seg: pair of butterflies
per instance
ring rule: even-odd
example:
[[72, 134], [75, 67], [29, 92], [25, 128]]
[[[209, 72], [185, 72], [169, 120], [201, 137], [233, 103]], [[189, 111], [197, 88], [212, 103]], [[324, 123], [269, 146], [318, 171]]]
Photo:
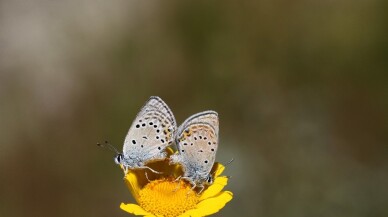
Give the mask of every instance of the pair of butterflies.
[[178, 152], [170, 157], [170, 162], [180, 164], [185, 172], [181, 178], [190, 182], [194, 188], [197, 186], [204, 188], [204, 184], [210, 184], [214, 181], [210, 172], [214, 163], [218, 144], [218, 135], [219, 127], [218, 114], [213, 111], [206, 111], [195, 114], [185, 120], [181, 126], [177, 127], [176, 121], [174, 116], [167, 104], [159, 97], [152, 96], [145, 104], [137, 115], [130, 128], [124, 142], [123, 153], [119, 154], [115, 157], [115, 162], [123, 166], [126, 174], [128, 169], [149, 169], [156, 173], [160, 173], [145, 165], [148, 163], [161, 160], [165, 160], [167, 156], [166, 148], [175, 142]]

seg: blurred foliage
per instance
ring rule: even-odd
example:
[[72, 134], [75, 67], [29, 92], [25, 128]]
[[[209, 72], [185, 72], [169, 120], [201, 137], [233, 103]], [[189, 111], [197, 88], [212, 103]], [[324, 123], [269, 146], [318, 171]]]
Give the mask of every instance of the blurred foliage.
[[232, 176], [229, 187], [235, 194], [234, 198], [218, 216], [387, 216], [388, 146], [388, 96], [387, 61], [388, 57], [387, 2], [381, 0], [359, 1], [284, 1], [168, 1], [38, 1], [31, 2], [0, 0], [0, 161], [0, 216], [128, 216], [118, 208], [121, 202], [133, 201], [122, 180], [122, 173], [113, 162], [113, 154], [95, 147], [95, 143], [108, 139], [119, 148], [133, 119], [150, 95], [159, 95], [169, 104], [179, 123], [195, 112], [212, 109], [220, 113], [220, 146], [217, 158], [221, 163], [236, 158], [224, 173]]

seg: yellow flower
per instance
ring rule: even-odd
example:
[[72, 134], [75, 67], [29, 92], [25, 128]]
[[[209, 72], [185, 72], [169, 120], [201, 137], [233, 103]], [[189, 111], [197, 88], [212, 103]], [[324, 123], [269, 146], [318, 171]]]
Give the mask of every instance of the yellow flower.
[[[231, 200], [233, 196], [231, 191], [221, 191], [227, 184], [228, 178], [220, 175], [225, 168], [221, 163], [215, 163], [212, 169], [212, 173], [215, 179], [213, 184], [207, 187], [202, 193], [198, 195], [196, 190], [191, 190], [192, 185], [183, 180], [176, 180], [176, 177], [183, 174], [181, 167], [178, 165], [169, 165], [168, 160], [151, 163], [147, 166], [164, 173], [158, 174], [143, 170], [129, 170], [125, 177], [125, 181], [130, 191], [138, 204], [121, 204], [120, 208], [129, 213], [136, 215], [149, 217], [154, 216], [173, 217], [177, 216], [181, 217], [200, 216], [205, 216], [213, 214], [217, 212], [225, 206], [225, 204]], [[167, 151], [171, 154], [171, 150]]]

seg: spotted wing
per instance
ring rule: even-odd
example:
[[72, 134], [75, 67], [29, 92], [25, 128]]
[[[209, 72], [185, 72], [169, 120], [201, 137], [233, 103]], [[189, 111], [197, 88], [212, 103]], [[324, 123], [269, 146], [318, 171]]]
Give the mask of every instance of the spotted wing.
[[183, 167], [191, 173], [195, 172], [204, 176], [207, 176], [210, 172], [214, 163], [218, 144], [218, 138], [219, 122], [217, 113], [213, 111], [206, 111], [194, 115], [190, 117], [179, 127], [176, 141], [179, 153], [182, 160]]
[[123, 150], [124, 157], [134, 159], [146, 163], [165, 151], [165, 148], [171, 144], [174, 138], [174, 133], [177, 127], [173, 113], [164, 101], [158, 97], [152, 96], [142, 108], [136, 117], [131, 126], [125, 139]]
[[193, 123], [206, 123], [214, 127], [218, 137], [219, 126], [218, 113], [214, 111], [208, 110], [210, 111], [205, 111], [197, 113], [193, 115], [188, 118], [179, 126], [178, 130], [177, 135], [181, 134], [186, 127]]

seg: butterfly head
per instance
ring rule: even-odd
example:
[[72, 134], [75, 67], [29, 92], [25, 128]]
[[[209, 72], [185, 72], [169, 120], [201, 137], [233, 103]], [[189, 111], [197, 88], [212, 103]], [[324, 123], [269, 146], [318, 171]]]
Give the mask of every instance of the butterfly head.
[[114, 158], [115, 163], [118, 164], [122, 164], [123, 162], [123, 158], [124, 158], [123, 154], [119, 153], [120, 154], [117, 154]]
[[209, 174], [205, 176], [199, 175], [192, 177], [189, 176], [193, 182], [197, 184], [198, 185], [212, 185], [214, 183], [214, 179], [212, 175], [213, 174]]
[[209, 185], [213, 184], [214, 180], [211, 174], [210, 173], [206, 179], [206, 184]]

